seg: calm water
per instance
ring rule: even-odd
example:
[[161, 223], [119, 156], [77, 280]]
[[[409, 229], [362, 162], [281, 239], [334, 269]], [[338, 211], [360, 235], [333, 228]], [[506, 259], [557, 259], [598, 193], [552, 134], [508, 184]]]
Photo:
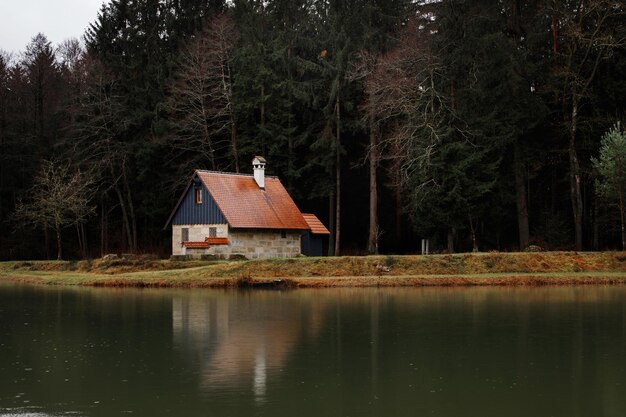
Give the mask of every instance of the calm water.
[[2, 284], [0, 288], [0, 416], [35, 416], [316, 416], [626, 416], [626, 287], [421, 289], [260, 291], [63, 289]]

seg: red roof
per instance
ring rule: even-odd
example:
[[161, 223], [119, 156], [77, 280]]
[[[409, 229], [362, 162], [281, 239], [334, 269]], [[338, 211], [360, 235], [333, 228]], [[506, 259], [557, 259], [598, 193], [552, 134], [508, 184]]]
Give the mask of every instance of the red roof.
[[329, 235], [330, 233], [326, 227], [322, 223], [314, 214], [305, 214], [301, 214], [307, 223], [312, 234], [322, 234]]
[[229, 243], [228, 238], [222, 237], [205, 237], [205, 242], [210, 245], [228, 245]]
[[208, 248], [215, 245], [228, 245], [229, 243], [228, 238], [220, 237], [206, 237], [204, 241], [186, 241], [182, 242], [182, 246], [192, 249], [197, 249]]
[[182, 246], [187, 247], [185, 248], [196, 249], [209, 248], [209, 246], [210, 246], [208, 242], [186, 241], [182, 242]]
[[301, 213], [278, 178], [265, 176], [265, 190], [261, 190], [252, 176], [228, 173], [223, 173], [197, 170], [197, 174], [217, 204], [231, 227], [236, 228], [294, 229], [305, 230], [310, 228]]

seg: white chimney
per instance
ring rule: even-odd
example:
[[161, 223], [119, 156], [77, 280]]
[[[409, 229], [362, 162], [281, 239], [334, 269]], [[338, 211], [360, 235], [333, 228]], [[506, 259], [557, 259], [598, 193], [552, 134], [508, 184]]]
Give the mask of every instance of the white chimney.
[[265, 177], [264, 173], [265, 169], [266, 161], [262, 156], [255, 156], [252, 162], [254, 175], [254, 178], [260, 189], [263, 190], [265, 189]]

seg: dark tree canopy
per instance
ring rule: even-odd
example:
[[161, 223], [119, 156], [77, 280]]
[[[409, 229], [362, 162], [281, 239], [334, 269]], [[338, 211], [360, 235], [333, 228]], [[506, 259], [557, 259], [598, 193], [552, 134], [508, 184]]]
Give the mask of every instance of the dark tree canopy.
[[[63, 244], [65, 257], [99, 256], [108, 252], [152, 252], [167, 256], [170, 236], [162, 227], [193, 168], [251, 172], [250, 161], [254, 155], [266, 156], [268, 173], [279, 176], [303, 211], [315, 212], [330, 229], [329, 254], [414, 253], [421, 238], [429, 238], [434, 251], [518, 250], [535, 243], [547, 249], [600, 249], [621, 247], [620, 216], [606, 190], [607, 173], [596, 179], [608, 152], [600, 139], [617, 121], [625, 122], [626, 60], [625, 8], [622, 2], [603, 0], [574, 1], [352, 0], [112, 0], [105, 2], [81, 40], [70, 39], [53, 46], [44, 34], [36, 34], [21, 54], [13, 56], [0, 51], [0, 259], [50, 257]], [[89, 172], [88, 207], [94, 207], [94, 216], [64, 228], [48, 222], [14, 223], [21, 201], [27, 202], [48, 160], [67, 161], [67, 173]]]

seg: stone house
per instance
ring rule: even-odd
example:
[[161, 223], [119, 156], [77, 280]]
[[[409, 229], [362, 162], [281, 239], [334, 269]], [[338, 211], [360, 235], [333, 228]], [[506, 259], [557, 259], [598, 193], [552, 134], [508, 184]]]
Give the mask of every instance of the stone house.
[[165, 227], [172, 226], [172, 255], [190, 255], [197, 258], [203, 255], [215, 255], [221, 258], [229, 258], [234, 255], [242, 255], [250, 259], [259, 259], [281, 257], [293, 257], [301, 254], [301, 235], [305, 232], [312, 232], [309, 224], [277, 177], [265, 176], [265, 158], [255, 157], [253, 161], [253, 175], [196, 170], [189, 183], [167, 221]]

